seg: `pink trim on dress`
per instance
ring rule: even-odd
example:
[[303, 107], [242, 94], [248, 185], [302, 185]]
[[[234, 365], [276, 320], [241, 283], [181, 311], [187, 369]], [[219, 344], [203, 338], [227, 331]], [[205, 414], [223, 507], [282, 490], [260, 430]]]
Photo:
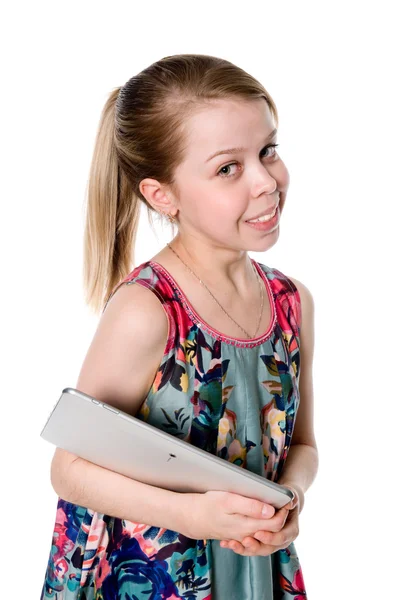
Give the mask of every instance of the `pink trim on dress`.
[[205, 330], [214, 337], [229, 344], [240, 347], [251, 347], [259, 345], [270, 337], [274, 330], [277, 320], [277, 316], [273, 293], [271, 286], [266, 274], [260, 266], [258, 262], [251, 258], [252, 262], [256, 267], [265, 284], [271, 309], [271, 320], [266, 332], [261, 335], [254, 338], [243, 338], [229, 337], [215, 329], [206, 323], [190, 304], [186, 295], [172, 276], [161, 264], [151, 260], [147, 262], [157, 270], [161, 270], [172, 286], [176, 291], [182, 302], [183, 307], [193, 322], [200, 328]]

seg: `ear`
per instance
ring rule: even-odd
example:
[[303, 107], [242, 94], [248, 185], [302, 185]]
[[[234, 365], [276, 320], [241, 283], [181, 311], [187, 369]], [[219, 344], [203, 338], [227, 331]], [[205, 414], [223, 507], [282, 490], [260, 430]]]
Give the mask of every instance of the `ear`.
[[176, 215], [177, 209], [174, 203], [174, 197], [168, 187], [161, 184], [155, 179], [149, 178], [141, 180], [139, 187], [140, 191], [150, 205], [158, 212], [169, 213], [174, 216]]

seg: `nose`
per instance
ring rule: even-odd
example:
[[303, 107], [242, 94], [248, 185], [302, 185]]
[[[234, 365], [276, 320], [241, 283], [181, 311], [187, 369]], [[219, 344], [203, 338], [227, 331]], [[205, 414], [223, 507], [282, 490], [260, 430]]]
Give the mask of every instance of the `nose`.
[[269, 173], [265, 166], [261, 165], [259, 171], [260, 175], [257, 179], [254, 187], [255, 189], [255, 197], [259, 196], [264, 193], [267, 194], [272, 194], [276, 191], [277, 187], [277, 183], [273, 176]]

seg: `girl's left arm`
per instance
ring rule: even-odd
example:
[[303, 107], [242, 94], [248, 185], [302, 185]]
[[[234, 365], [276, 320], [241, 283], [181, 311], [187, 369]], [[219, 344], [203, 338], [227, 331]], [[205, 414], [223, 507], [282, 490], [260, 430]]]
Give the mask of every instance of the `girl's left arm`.
[[300, 372], [299, 383], [300, 401], [296, 417], [291, 443], [283, 471], [278, 481], [282, 485], [293, 486], [299, 494], [300, 512], [304, 503], [304, 494], [314, 481], [318, 468], [318, 451], [314, 433], [313, 419], [314, 421], [313, 372], [314, 332], [314, 303], [312, 295], [306, 286], [291, 276], [290, 279], [298, 289], [301, 301], [300, 355]]

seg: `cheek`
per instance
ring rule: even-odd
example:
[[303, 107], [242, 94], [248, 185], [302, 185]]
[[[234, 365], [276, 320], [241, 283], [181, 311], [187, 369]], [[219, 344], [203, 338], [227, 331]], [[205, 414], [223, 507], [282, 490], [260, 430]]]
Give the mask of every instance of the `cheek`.
[[283, 162], [277, 176], [276, 180], [277, 182], [277, 187], [280, 192], [280, 200], [279, 204], [280, 212], [282, 214], [286, 199], [287, 191], [289, 187], [290, 180], [290, 176], [288, 171]]
[[275, 176], [277, 183], [279, 189], [284, 191], [286, 192], [289, 186], [290, 180], [290, 175], [288, 170], [285, 164], [281, 159], [280, 161], [277, 170], [274, 176]]
[[226, 195], [208, 195], [201, 204], [202, 222], [207, 223], [211, 229], [215, 229], [216, 226], [223, 230], [232, 228], [238, 220], [241, 220], [246, 209], [246, 204], [245, 206], [242, 196], [239, 200], [233, 193]]

